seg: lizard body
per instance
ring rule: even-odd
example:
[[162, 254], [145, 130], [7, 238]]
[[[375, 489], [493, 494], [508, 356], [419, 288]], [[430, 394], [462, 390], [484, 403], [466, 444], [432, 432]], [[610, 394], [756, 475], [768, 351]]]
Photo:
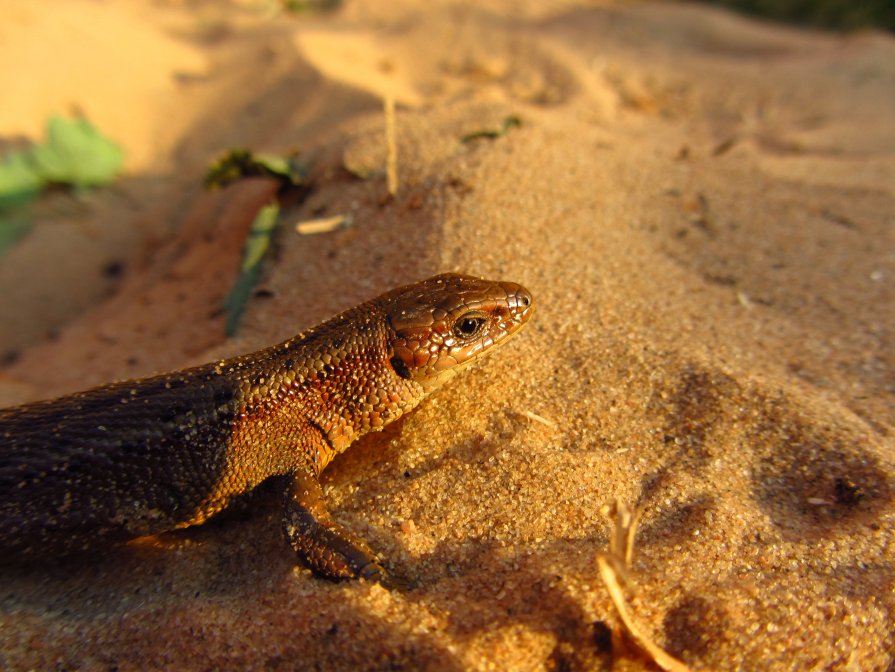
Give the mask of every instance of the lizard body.
[[387, 573], [366, 544], [331, 519], [319, 481], [320, 472], [358, 437], [381, 428], [416, 406], [426, 395], [518, 331], [534, 310], [529, 292], [517, 284], [446, 274], [387, 292], [283, 343], [249, 354], [151, 378], [114, 383], [61, 398], [0, 410], [0, 548], [17, 559], [69, 552], [199, 524], [272, 475], [288, 477], [283, 523], [285, 536], [298, 555], [315, 571], [330, 578], [386, 579]]

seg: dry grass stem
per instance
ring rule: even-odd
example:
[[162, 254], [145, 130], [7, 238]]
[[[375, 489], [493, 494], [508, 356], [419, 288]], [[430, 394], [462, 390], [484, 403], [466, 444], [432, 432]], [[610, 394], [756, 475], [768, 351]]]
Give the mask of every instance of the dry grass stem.
[[615, 608], [619, 615], [627, 639], [661, 668], [669, 672], [690, 672], [690, 667], [667, 653], [638, 627], [628, 609], [622, 585], [628, 583], [628, 573], [633, 556], [634, 539], [640, 516], [640, 510], [631, 511], [623, 504], [617, 501], [612, 505], [604, 507], [602, 512], [613, 519], [614, 524], [609, 543], [609, 552], [597, 554], [597, 562], [601, 578], [606, 586]]
[[385, 98], [384, 103], [387, 151], [387, 184], [388, 194], [393, 197], [396, 195], [398, 187], [397, 160], [396, 130], [395, 113], [395, 100], [394, 96], [389, 94]]

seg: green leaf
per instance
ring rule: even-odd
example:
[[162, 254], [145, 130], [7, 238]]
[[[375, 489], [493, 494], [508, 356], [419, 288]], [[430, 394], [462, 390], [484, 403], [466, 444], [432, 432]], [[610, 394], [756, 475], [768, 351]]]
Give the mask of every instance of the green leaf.
[[123, 163], [123, 151], [119, 146], [104, 136], [85, 118], [69, 119], [54, 115], [48, 122], [46, 142], [33, 148], [28, 157], [35, 171], [45, 182], [69, 184], [79, 187], [97, 186], [110, 182], [119, 172]]
[[462, 143], [467, 144], [479, 139], [496, 139], [501, 137], [512, 129], [522, 126], [522, 121], [520, 117], [516, 115], [509, 115], [502, 120], [501, 127], [497, 129], [483, 129], [464, 135], [461, 139]]
[[337, 10], [341, 5], [343, 0], [280, 0], [282, 7], [285, 11], [293, 13], [314, 12], [327, 12]]
[[0, 211], [12, 209], [26, 204], [35, 198], [43, 186], [41, 177], [36, 173], [24, 152], [15, 152], [0, 160]]
[[280, 208], [278, 204], [272, 203], [261, 208], [253, 222], [244, 247], [243, 254], [242, 272], [249, 271], [261, 263], [269, 247], [272, 234], [276, 226]]
[[31, 220], [25, 215], [18, 211], [9, 213], [0, 214], [0, 256], [31, 227]]
[[263, 176], [270, 176], [294, 186], [302, 185], [306, 172], [306, 168], [297, 162], [296, 156], [283, 157], [271, 154], [256, 154], [246, 149], [239, 148], [230, 150], [209, 167], [204, 178], [204, 183], [207, 188], [223, 187], [246, 177]]
[[305, 176], [305, 171], [304, 167], [298, 164], [294, 156], [287, 157], [283, 157], [271, 154], [262, 153], [253, 155], [258, 165], [264, 168], [271, 174], [282, 178], [296, 186], [301, 184]]
[[278, 204], [272, 203], [261, 208], [253, 221], [243, 249], [243, 260], [240, 273], [230, 293], [224, 301], [224, 305], [227, 315], [225, 330], [228, 336], [234, 335], [251, 294], [261, 275], [262, 263], [269, 249], [272, 237], [277, 225], [280, 208]]

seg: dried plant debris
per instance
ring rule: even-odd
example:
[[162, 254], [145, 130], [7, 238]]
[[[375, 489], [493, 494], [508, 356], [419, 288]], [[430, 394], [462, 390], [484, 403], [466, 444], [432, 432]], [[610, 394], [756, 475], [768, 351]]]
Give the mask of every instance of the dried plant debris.
[[298, 234], [307, 235], [332, 232], [341, 229], [350, 227], [352, 223], [352, 217], [345, 215], [338, 215], [334, 216], [301, 221], [295, 225], [295, 229]]
[[203, 181], [207, 189], [221, 188], [239, 180], [250, 177], [271, 177], [279, 180], [290, 186], [303, 186], [308, 168], [298, 161], [298, 155], [283, 156], [261, 153], [253, 153], [249, 149], [231, 149], [213, 164], [207, 171]]
[[398, 187], [398, 163], [396, 134], [395, 101], [394, 96], [390, 95], [385, 98], [384, 103], [385, 128], [387, 151], [386, 173], [387, 179], [387, 190], [389, 197], [395, 197]]
[[383, 132], [385, 155], [383, 164], [382, 148], [378, 143], [374, 145], [361, 143], [359, 152], [357, 146], [349, 148], [344, 155], [342, 166], [351, 175], [362, 180], [378, 179], [384, 175], [386, 180], [386, 192], [385, 201], [395, 197], [399, 186], [399, 174], [396, 105], [395, 95], [387, 94], [383, 99]]
[[537, 423], [541, 424], [554, 430], [557, 426], [557, 423], [554, 421], [531, 411], [525, 410], [522, 414], [530, 420]]
[[627, 606], [623, 586], [631, 583], [629, 574], [633, 557], [634, 539], [641, 512], [638, 508], [633, 512], [617, 500], [614, 504], [603, 506], [603, 513], [613, 520], [613, 529], [609, 542], [609, 549], [607, 553], [598, 553], [597, 560], [600, 576], [606, 586], [613, 603], [621, 621], [621, 632], [615, 632], [618, 637], [624, 636], [628, 642], [662, 669], [671, 672], [689, 672], [689, 667], [666, 652], [648, 637], [635, 622]]

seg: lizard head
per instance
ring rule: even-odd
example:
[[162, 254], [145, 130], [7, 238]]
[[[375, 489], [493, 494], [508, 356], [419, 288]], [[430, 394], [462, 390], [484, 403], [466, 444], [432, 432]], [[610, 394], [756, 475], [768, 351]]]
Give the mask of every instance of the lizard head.
[[427, 392], [440, 386], [481, 357], [493, 351], [523, 327], [533, 313], [533, 298], [524, 287], [512, 282], [489, 281], [466, 275], [443, 274], [415, 284], [395, 290], [384, 297], [389, 329], [391, 364], [397, 374], [422, 386]]

